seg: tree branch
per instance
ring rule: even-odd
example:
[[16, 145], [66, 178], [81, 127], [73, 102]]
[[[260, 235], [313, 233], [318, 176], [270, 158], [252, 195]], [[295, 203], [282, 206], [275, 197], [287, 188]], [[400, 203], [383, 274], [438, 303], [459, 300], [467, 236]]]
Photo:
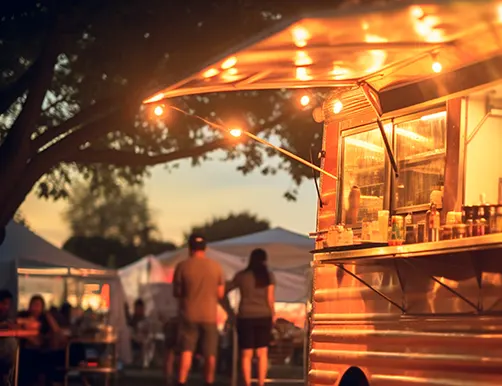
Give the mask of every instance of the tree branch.
[[79, 128], [78, 131], [86, 131], [89, 127], [113, 114], [121, 108], [124, 110], [128, 108], [132, 104], [131, 100], [135, 100], [134, 98], [121, 100], [118, 98], [110, 98], [101, 101], [84, 109], [71, 118], [55, 127], [50, 128], [35, 138], [32, 142], [33, 155], [42, 148], [64, 134], [76, 129]]
[[[109, 164], [117, 166], [151, 166], [159, 164], [171, 162], [176, 160], [199, 156], [212, 151], [223, 148], [234, 142], [230, 138], [227, 137], [215, 140], [199, 146], [157, 155], [151, 155], [110, 149], [100, 150], [89, 148], [73, 152], [67, 152], [68, 157], [65, 156], [63, 162], [74, 162], [80, 164]], [[73, 138], [77, 134], [81, 135], [80, 141], [87, 140], [91, 141], [90, 135], [92, 131], [95, 137], [98, 137], [114, 130], [107, 126], [106, 119], [105, 121], [97, 122], [90, 127], [81, 132], [79, 131], [73, 135], [68, 136], [68, 142], [81, 144]], [[282, 114], [265, 123], [267, 127], [258, 127], [250, 131], [256, 135], [268, 128], [272, 128], [284, 120], [285, 116]], [[296, 115], [292, 114], [287, 118], [294, 119]], [[68, 149], [68, 143], [62, 147]], [[57, 146], [63, 146], [58, 141]], [[107, 118], [111, 120], [112, 116]], [[55, 151], [60, 154], [59, 150]]]
[[15, 81], [0, 90], [0, 114], [4, 113], [13, 105], [16, 100], [20, 97], [28, 90], [29, 86], [33, 80], [35, 72], [35, 65], [33, 64]]
[[121, 167], [130, 166], [151, 166], [187, 158], [200, 156], [212, 151], [226, 147], [231, 143], [228, 138], [215, 140], [200, 146], [157, 155], [152, 155], [129, 152], [110, 149], [103, 150], [87, 149], [81, 150], [65, 158], [63, 162], [74, 162], [78, 164], [108, 164]]
[[[6, 194], [2, 201], [2, 206], [0, 209], [0, 227], [5, 226], [13, 216], [17, 209], [23, 202], [28, 194], [39, 179], [53, 167], [61, 161], [59, 158], [50, 157], [44, 155], [40, 155], [29, 162], [25, 167], [19, 178], [13, 183], [7, 184]], [[13, 181], [14, 179], [9, 180]]]

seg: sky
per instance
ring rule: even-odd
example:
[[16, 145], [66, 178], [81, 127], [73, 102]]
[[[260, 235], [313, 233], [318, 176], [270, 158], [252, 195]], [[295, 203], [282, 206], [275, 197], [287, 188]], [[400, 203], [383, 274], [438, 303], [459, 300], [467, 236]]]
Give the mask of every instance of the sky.
[[[263, 176], [258, 171], [245, 176], [235, 169], [239, 161], [225, 161], [213, 160], [192, 168], [189, 161], [182, 161], [179, 168], [171, 171], [160, 165], [151, 169], [151, 177], [145, 181], [145, 191], [149, 199], [149, 203], [164, 240], [181, 243], [184, 232], [188, 231], [191, 227], [215, 216], [225, 216], [231, 212], [248, 211], [270, 221], [273, 227], [278, 226], [304, 234], [315, 230], [316, 206], [317, 198], [314, 184], [310, 181], [305, 181], [300, 188], [297, 202], [287, 201], [283, 196], [284, 192], [293, 186], [291, 179], [286, 173], [279, 173], [274, 176]], [[69, 230], [62, 217], [66, 205], [65, 201], [55, 202], [39, 199], [31, 193], [20, 208], [33, 231], [57, 246], [61, 246], [69, 236]]]

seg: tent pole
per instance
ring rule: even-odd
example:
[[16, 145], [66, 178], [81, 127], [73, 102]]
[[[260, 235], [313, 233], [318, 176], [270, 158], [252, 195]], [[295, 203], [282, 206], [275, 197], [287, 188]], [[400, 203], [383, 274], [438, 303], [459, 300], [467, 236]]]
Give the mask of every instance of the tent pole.
[[232, 371], [231, 386], [237, 386], [238, 384], [238, 367], [239, 353], [238, 346], [237, 331], [235, 323], [233, 323], [232, 330]]

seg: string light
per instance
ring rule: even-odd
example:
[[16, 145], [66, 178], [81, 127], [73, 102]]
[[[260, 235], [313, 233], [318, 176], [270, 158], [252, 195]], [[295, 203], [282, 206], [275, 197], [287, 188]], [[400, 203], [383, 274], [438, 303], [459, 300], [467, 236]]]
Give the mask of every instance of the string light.
[[225, 70], [227, 70], [233, 67], [234, 67], [237, 62], [237, 58], [235, 57], [230, 57], [222, 63], [221, 68]]
[[334, 114], [338, 114], [342, 111], [343, 107], [343, 105], [341, 101], [339, 100], [335, 100], [333, 106], [333, 110]]
[[337, 180], [337, 176], [336, 176], [331, 173], [283, 148], [275, 145], [260, 137], [248, 131], [244, 131], [239, 128], [235, 128], [229, 129], [228, 127], [221, 124], [210, 121], [200, 116], [189, 113], [177, 107], [173, 106], [169, 106], [170, 109], [177, 111], [189, 117], [192, 117], [201, 121], [211, 127], [222, 131], [235, 137], [239, 137], [244, 134], [247, 137], [266, 146], [270, 147], [283, 154], [325, 175], [333, 179]]
[[300, 102], [301, 106], [306, 107], [310, 104], [311, 101], [310, 96], [305, 94], [300, 98]]
[[229, 130], [230, 135], [232, 135], [232, 136], [237, 138], [241, 136], [242, 134], [242, 130], [238, 128], [234, 128]]
[[433, 62], [432, 66], [432, 70], [436, 73], [440, 73], [442, 70], [442, 64], [440, 62], [436, 61], [434, 62]]
[[163, 115], [165, 111], [164, 107], [161, 105], [157, 105], [154, 109], [153, 111], [155, 115], [159, 117]]
[[432, 67], [432, 71], [435, 73], [440, 73], [442, 70], [442, 64], [438, 61], [436, 52], [433, 54], [432, 55], [432, 62], [433, 60]]
[[308, 30], [303, 27], [299, 26], [298, 26], [293, 29], [292, 34], [293, 36], [293, 40], [296, 46], [300, 48], [307, 46], [307, 42], [310, 38], [310, 34]]

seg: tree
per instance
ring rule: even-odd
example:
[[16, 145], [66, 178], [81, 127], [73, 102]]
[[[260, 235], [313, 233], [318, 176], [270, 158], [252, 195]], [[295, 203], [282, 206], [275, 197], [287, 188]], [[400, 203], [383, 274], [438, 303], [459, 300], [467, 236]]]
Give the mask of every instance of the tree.
[[118, 268], [129, 264], [137, 260], [139, 256], [135, 247], [131, 245], [124, 245], [116, 239], [109, 239], [97, 236], [72, 236], [64, 243], [63, 248], [77, 256], [93, 263], [111, 268]]
[[[190, 157], [195, 165], [207, 158], [207, 154], [215, 149], [226, 148], [230, 159], [245, 155], [239, 170], [245, 173], [262, 166], [265, 153], [253, 141], [234, 147], [219, 132], [214, 132], [190, 117], [179, 115], [167, 122], [151, 121], [140, 102], [163, 84], [168, 84], [198, 70], [200, 63], [273, 24], [282, 17], [306, 10], [303, 1], [190, 0], [176, 1], [154, 0], [86, 0], [20, 0], [2, 2], [0, 8], [0, 181], [10, 181], [0, 191], [0, 227], [4, 227], [34, 185], [38, 196], [57, 199], [66, 197], [75, 175], [80, 175], [94, 186], [99, 185], [103, 173], [131, 184], [139, 184], [150, 166]], [[299, 154], [306, 155], [311, 143], [320, 144], [320, 127], [312, 125], [310, 113], [292, 110], [291, 94], [283, 91], [268, 92], [248, 92], [202, 97], [183, 98], [172, 102], [187, 111], [212, 120], [234, 118], [247, 122], [249, 131], [283, 139], [283, 144]], [[306, 167], [284, 158], [280, 167], [289, 172], [297, 183], [310, 174]], [[325, 0], [308, 1], [308, 8], [327, 5]], [[263, 173], [276, 171], [265, 166]]]
[[17, 210], [13, 218], [14, 221], [19, 224], [29, 229], [31, 229], [27, 220], [24, 214], [21, 210]]
[[69, 207], [63, 215], [71, 230], [72, 236], [64, 243], [64, 248], [80, 257], [101, 265], [116, 266], [126, 265], [147, 254], [156, 254], [177, 248], [174, 244], [160, 240], [157, 227], [150, 211], [146, 197], [141, 190], [134, 188], [121, 189], [110, 185], [104, 185], [99, 189], [90, 189], [88, 185], [80, 183], [74, 189], [69, 199]]
[[195, 233], [203, 234], [209, 242], [213, 242], [241, 236], [245, 235], [270, 229], [270, 224], [268, 220], [259, 219], [258, 217], [247, 212], [243, 212], [236, 214], [230, 214], [226, 217], [216, 217], [202, 224], [192, 227], [191, 231], [185, 234], [185, 241], [187, 241], [190, 234]]
[[85, 184], [80, 184], [75, 187], [68, 201], [69, 205], [63, 216], [71, 229], [72, 235], [88, 237], [97, 236], [109, 239], [114, 239], [125, 245], [129, 244], [139, 246], [147, 242], [158, 229], [153, 220], [146, 197], [141, 190], [134, 188], [117, 189], [114, 193], [101, 190], [92, 190]]

